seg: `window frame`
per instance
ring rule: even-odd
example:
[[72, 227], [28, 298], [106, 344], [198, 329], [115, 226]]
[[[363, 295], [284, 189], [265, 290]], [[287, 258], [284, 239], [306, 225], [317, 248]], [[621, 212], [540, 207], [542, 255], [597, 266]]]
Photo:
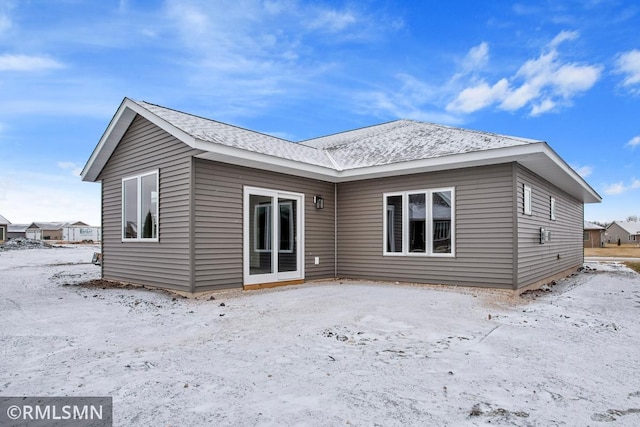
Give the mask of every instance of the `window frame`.
[[[435, 188], [383, 193], [383, 237], [382, 241], [383, 247], [383, 256], [422, 257], [439, 257], [452, 258], [456, 256], [455, 233], [456, 228], [455, 225], [456, 205], [455, 200], [455, 187], [441, 187]], [[451, 213], [450, 228], [451, 250], [449, 253], [439, 253], [433, 251], [433, 194], [442, 192], [451, 192]], [[408, 235], [410, 230], [409, 217], [409, 195], [424, 194], [425, 198], [425, 252], [413, 252], [409, 251], [410, 243], [410, 239]], [[387, 202], [389, 197], [402, 196], [402, 252], [390, 252], [387, 250], [389, 242], [388, 215], [390, 205]], [[392, 215], [397, 216], [395, 209]]]
[[557, 205], [556, 198], [552, 196], [550, 196], [550, 220], [556, 221], [556, 209]]
[[[159, 195], [160, 191], [159, 184], [159, 169], [121, 178], [121, 238], [122, 242], [159, 242], [159, 230], [160, 199]], [[141, 237], [141, 233], [142, 229], [140, 227], [143, 221], [142, 216], [142, 178], [153, 175], [155, 174], [156, 181], [156, 208], [155, 237], [147, 238]], [[136, 180], [136, 187], [137, 195], [136, 199], [137, 219], [137, 225], [138, 237], [134, 238], [126, 237], [125, 197], [125, 181]]]
[[[272, 204], [270, 203], [256, 203], [254, 207], [254, 222], [253, 226], [254, 240], [253, 238], [254, 246], [254, 252], [259, 253], [270, 253], [272, 249], [271, 226], [272, 222], [271, 217]], [[260, 215], [259, 214], [260, 210], [264, 210], [265, 223], [269, 226], [266, 227], [264, 237], [265, 241], [260, 243], [259, 234]], [[264, 244], [264, 248], [259, 247], [258, 243]]]
[[[290, 201], [278, 201], [279, 224], [278, 230], [279, 234], [279, 247], [278, 249], [279, 253], [293, 253], [294, 247], [294, 217], [293, 202], [289, 200]], [[282, 246], [283, 241], [282, 236], [282, 227], [280, 227], [281, 222], [282, 218], [282, 207], [287, 205], [289, 216], [288, 221], [289, 225], [288, 228], [289, 234], [288, 247], [283, 249]]]
[[532, 214], [532, 189], [530, 185], [524, 184], [523, 185], [523, 211], [524, 215], [528, 215], [531, 216]]
[[[254, 222], [253, 226], [254, 240], [254, 252], [259, 253], [271, 253], [273, 243], [271, 227], [266, 228], [267, 232], [265, 234], [266, 242], [261, 242], [265, 244], [265, 248], [259, 248], [258, 245], [260, 239], [258, 231], [259, 216], [258, 214], [261, 209], [265, 210], [266, 223], [271, 225], [272, 221], [271, 217], [273, 208], [272, 203], [257, 203], [254, 207]], [[282, 228], [278, 225], [279, 238], [278, 243], [279, 247], [277, 252], [282, 253], [293, 253], [294, 249], [294, 239], [291, 237], [294, 236], [294, 218], [293, 201], [278, 201], [278, 214], [277, 221], [281, 221], [282, 209], [284, 207], [288, 207], [289, 219], [288, 231], [290, 237], [288, 241], [288, 247], [282, 248]]]

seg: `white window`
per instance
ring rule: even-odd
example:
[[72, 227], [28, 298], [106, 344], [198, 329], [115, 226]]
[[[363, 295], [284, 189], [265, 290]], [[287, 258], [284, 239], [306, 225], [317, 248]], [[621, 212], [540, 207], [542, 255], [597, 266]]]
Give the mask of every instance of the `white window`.
[[158, 241], [158, 207], [159, 203], [158, 194], [158, 171], [155, 171], [122, 179], [122, 239], [128, 241]]
[[556, 220], [556, 200], [554, 197], [550, 197], [550, 219], [552, 220]]
[[383, 197], [384, 212], [383, 221], [383, 255], [411, 255], [454, 256], [455, 216], [455, 200], [453, 188], [439, 189], [385, 193]]
[[524, 187], [524, 214], [527, 215], [532, 215], [532, 194], [531, 187], [525, 184]]

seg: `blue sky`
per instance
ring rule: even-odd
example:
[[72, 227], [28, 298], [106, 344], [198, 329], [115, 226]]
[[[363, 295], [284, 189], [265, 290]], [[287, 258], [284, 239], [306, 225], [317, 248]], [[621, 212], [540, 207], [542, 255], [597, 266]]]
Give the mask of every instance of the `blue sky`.
[[392, 2], [374, 1], [334, 2], [324, 1], [206, 1], [176, 0], [162, 1], [2, 0], [0, 10], [0, 213], [14, 223], [73, 219], [100, 225], [99, 184], [81, 182], [78, 175], [124, 96], [143, 100], [297, 141], [401, 118], [408, 118], [547, 141], [604, 198], [601, 204], [585, 205], [586, 220], [613, 221], [640, 214], [640, 4], [634, 1], [555, 1], [523, 2], [495, 1]]

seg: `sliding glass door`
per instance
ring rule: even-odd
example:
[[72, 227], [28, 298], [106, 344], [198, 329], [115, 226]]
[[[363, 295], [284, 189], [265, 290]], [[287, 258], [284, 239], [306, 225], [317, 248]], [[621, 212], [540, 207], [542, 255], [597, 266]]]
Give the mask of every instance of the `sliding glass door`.
[[245, 187], [244, 194], [244, 280], [245, 284], [265, 283], [299, 279], [303, 279], [303, 263], [302, 256], [303, 252], [302, 223], [303, 195], [301, 194], [249, 187]]

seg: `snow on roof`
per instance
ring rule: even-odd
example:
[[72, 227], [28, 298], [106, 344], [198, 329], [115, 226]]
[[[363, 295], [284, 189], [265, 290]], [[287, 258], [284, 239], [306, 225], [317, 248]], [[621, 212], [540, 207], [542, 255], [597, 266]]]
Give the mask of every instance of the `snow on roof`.
[[542, 142], [533, 140], [447, 126], [408, 120], [399, 120], [391, 122], [305, 141], [300, 144], [327, 151], [338, 165], [343, 169], [348, 169], [388, 164], [414, 160], [434, 158], [457, 154]]
[[31, 224], [9, 224], [8, 227], [7, 231], [16, 233], [17, 232], [25, 232], [26, 230]]
[[197, 139], [203, 141], [215, 143], [268, 155], [330, 168], [334, 166], [324, 152], [320, 150], [272, 136], [189, 114], [141, 101], [133, 101], [137, 104], [179, 129]]
[[542, 142], [532, 140], [409, 120], [400, 120], [296, 143], [279, 138], [159, 106], [141, 101], [134, 101], [139, 105], [188, 134], [200, 140], [220, 144], [273, 156], [342, 170], [395, 163], [420, 159], [436, 158], [449, 155]]
[[0, 224], [11, 224], [11, 222], [6, 219], [6, 218], [1, 215], [0, 216]]
[[587, 230], [604, 230], [604, 227], [588, 221], [584, 221], [584, 229]]
[[394, 176], [406, 174], [517, 162], [585, 203], [599, 202], [602, 198], [544, 142], [528, 139], [408, 120], [400, 120], [304, 141], [297, 143], [149, 103], [125, 98], [90, 157], [81, 174], [83, 181], [96, 181], [135, 117], [140, 115], [199, 152], [194, 157], [333, 182]]
[[609, 225], [609, 227], [614, 224], [616, 224], [630, 234], [640, 234], [640, 222], [638, 221], [614, 221], [613, 223]]
[[58, 222], [34, 222], [30, 224], [26, 227], [30, 229], [53, 230], [57, 230], [61, 229], [65, 227], [74, 226], [88, 226], [84, 222], [78, 221], [60, 221]]

